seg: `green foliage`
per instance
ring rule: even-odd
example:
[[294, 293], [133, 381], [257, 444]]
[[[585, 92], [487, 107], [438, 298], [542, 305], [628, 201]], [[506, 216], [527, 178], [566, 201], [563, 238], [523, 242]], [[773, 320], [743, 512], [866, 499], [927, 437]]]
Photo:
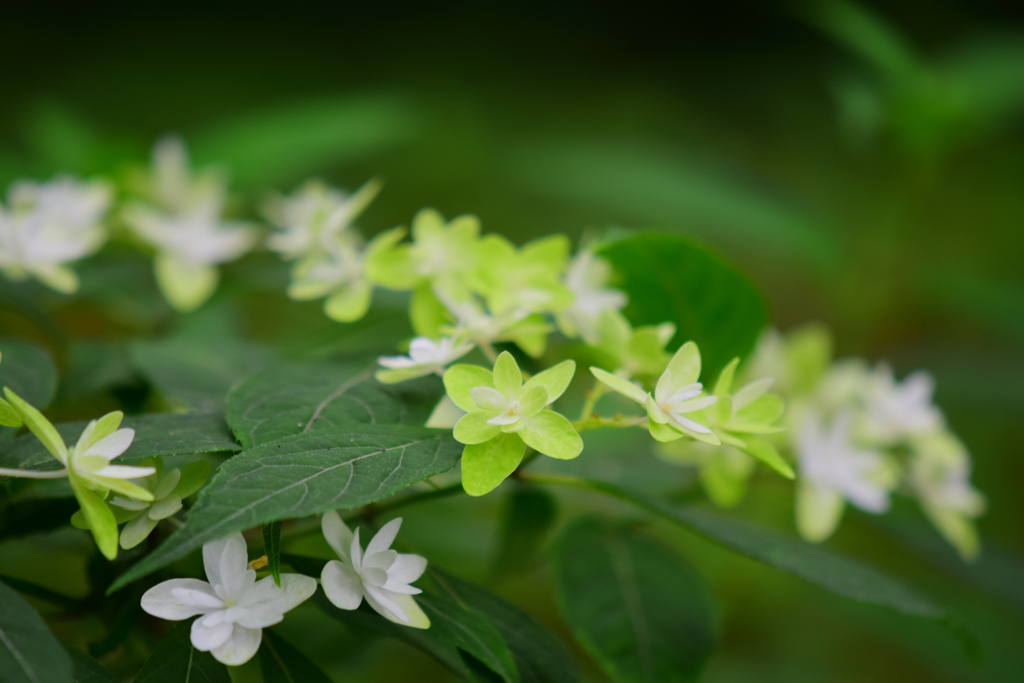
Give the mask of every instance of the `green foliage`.
[[8, 387], [25, 400], [39, 409], [45, 409], [55, 396], [57, 387], [57, 373], [53, 361], [47, 352], [35, 345], [20, 341], [4, 339], [0, 341], [0, 388]]
[[73, 664], [73, 683], [119, 683], [119, 679], [115, 677], [110, 673], [98, 662], [91, 657], [76, 648], [70, 647], [68, 652]]
[[670, 321], [677, 326], [671, 345], [676, 347], [686, 341], [695, 341], [703, 353], [705, 377], [713, 377], [734, 357], [748, 354], [768, 319], [767, 307], [760, 293], [747, 278], [719, 257], [685, 238], [662, 234], [645, 233], [624, 238], [605, 245], [598, 253], [611, 262], [619, 279], [615, 284], [630, 297], [626, 315], [634, 325], [656, 325]]
[[280, 572], [281, 562], [281, 521], [275, 521], [268, 524], [262, 524], [262, 533], [264, 544], [264, 551], [268, 560], [268, 568], [272, 575], [277, 586], [281, 586]]
[[230, 678], [226, 667], [215, 660], [211, 654], [197, 650], [189, 640], [190, 624], [186, 622], [176, 625], [156, 647], [135, 679], [139, 683], [192, 683], [199, 680], [205, 683], [230, 683]]
[[47, 627], [43, 620], [27, 601], [7, 585], [0, 583], [0, 670], [3, 674], [5, 683], [66, 683], [71, 677], [72, 663], [65, 649]]
[[187, 514], [185, 526], [115, 581], [110, 590], [116, 590], [182, 557], [203, 545], [232, 533], [277, 520], [357, 507], [379, 500], [410, 485], [451, 469], [458, 461], [459, 447], [451, 438], [428, 429], [405, 426], [373, 426], [351, 425], [323, 433], [302, 434], [259, 445], [232, 458], [222, 465]]
[[259, 654], [260, 668], [264, 681], [286, 681], [290, 683], [330, 683], [330, 678], [298, 650], [269, 630], [265, 630]]
[[540, 489], [517, 487], [511, 491], [504, 502], [498, 548], [493, 564], [495, 576], [499, 578], [512, 577], [525, 570], [537, 559], [537, 553], [557, 519], [557, 503], [554, 497], [545, 491]]
[[564, 532], [555, 549], [556, 583], [562, 614], [579, 642], [614, 681], [653, 683], [696, 680], [716, 645], [713, 605], [709, 592], [698, 574], [680, 558], [654, 542], [628, 531], [603, 526], [593, 519], [584, 518], [576, 522]]

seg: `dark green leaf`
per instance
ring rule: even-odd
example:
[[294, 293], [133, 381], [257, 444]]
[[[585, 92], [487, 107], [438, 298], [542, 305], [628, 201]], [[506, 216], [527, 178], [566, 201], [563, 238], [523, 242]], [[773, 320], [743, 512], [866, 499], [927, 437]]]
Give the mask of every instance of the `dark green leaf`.
[[423, 424], [440, 397], [442, 388], [436, 377], [395, 385], [381, 385], [373, 376], [374, 365], [366, 363], [357, 365], [325, 364], [279, 364], [236, 385], [228, 396], [227, 420], [233, 431], [246, 449], [291, 435], [334, 431], [340, 424]]
[[[190, 414], [156, 413], [144, 415], [124, 417], [122, 428], [133, 428], [136, 433], [132, 445], [118, 460], [129, 461], [158, 456], [181, 455], [222, 452], [234, 452], [241, 449], [231, 436], [221, 415], [196, 413]], [[33, 435], [27, 434], [18, 438], [9, 445], [0, 449], [0, 467], [40, 470], [58, 469], [60, 465]], [[55, 425], [66, 444], [74, 445], [87, 423], [83, 421]]]
[[208, 485], [201, 490], [195, 504], [188, 512], [184, 528], [178, 530], [159, 547], [118, 579], [113, 586], [115, 590], [182, 557], [206, 543], [235, 532], [273, 521], [322, 513], [331, 510], [357, 507], [379, 500], [412, 484], [450, 469], [457, 463], [462, 447], [449, 436], [434, 430], [404, 426], [353, 426], [325, 434], [303, 434], [260, 445], [225, 462]]
[[68, 651], [73, 665], [73, 683], [120, 683], [120, 679], [108, 672], [99, 662], [76, 648], [70, 647]]
[[72, 674], [72, 663], [63, 646], [49, 630], [40, 616], [25, 599], [7, 585], [0, 583], [0, 674], [4, 683], [68, 683]]
[[643, 233], [607, 244], [599, 253], [611, 262], [619, 278], [614, 284], [630, 297], [625, 313], [634, 325], [652, 325], [671, 321], [678, 329], [671, 343], [673, 349], [690, 340], [696, 342], [701, 352], [705, 382], [713, 378], [732, 358], [748, 354], [768, 321], [767, 305], [757, 288], [743, 275], [716, 255], [684, 238], [664, 234]]
[[497, 553], [494, 564], [494, 575], [499, 578], [509, 577], [525, 570], [534, 558], [547, 533], [551, 528], [557, 516], [557, 506], [554, 498], [544, 490], [518, 487], [506, 498], [502, 515], [502, 523]]
[[227, 683], [231, 682], [226, 666], [216, 661], [211, 654], [197, 650], [190, 640], [191, 622], [179, 622], [156, 647], [135, 679], [133, 683]]
[[280, 587], [281, 546], [281, 521], [275, 521], [268, 524], [263, 524], [262, 529], [262, 533], [264, 544], [264, 551], [268, 559], [268, 568], [272, 575], [276, 584]]
[[620, 529], [605, 528], [592, 519], [582, 519], [564, 532], [555, 548], [556, 584], [562, 614], [580, 643], [614, 681], [622, 682], [664, 683], [696, 680], [716, 644], [712, 601], [704, 582], [691, 567], [675, 554], [648, 539]]
[[259, 651], [259, 661], [264, 683], [331, 683], [331, 679], [304, 655], [270, 630], [264, 630], [262, 642]]
[[0, 391], [5, 385], [30, 404], [40, 410], [45, 409], [53, 399], [57, 386], [57, 372], [53, 361], [48, 353], [35, 345], [20, 341], [6, 339], [0, 341]]

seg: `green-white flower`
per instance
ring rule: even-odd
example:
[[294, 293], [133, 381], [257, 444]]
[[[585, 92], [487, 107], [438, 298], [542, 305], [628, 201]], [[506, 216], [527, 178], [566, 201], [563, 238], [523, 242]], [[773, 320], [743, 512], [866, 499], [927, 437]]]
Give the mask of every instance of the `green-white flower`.
[[410, 344], [408, 356], [382, 356], [377, 361], [383, 367], [374, 374], [378, 381], [388, 384], [401, 382], [434, 373], [441, 375], [447, 365], [468, 353], [473, 348], [472, 344], [461, 343], [454, 337], [445, 337], [437, 341], [426, 337], [416, 337]]
[[366, 277], [364, 255], [355, 236], [343, 234], [324, 244], [325, 248], [300, 260], [292, 270], [292, 282], [287, 289], [288, 297], [300, 301], [324, 298], [324, 312], [331, 319], [340, 322], [351, 322], [361, 319], [370, 308], [373, 286]]
[[136, 546], [148, 537], [160, 520], [169, 518], [182, 508], [184, 499], [192, 495], [202, 487], [209, 475], [209, 464], [204, 459], [190, 463], [181, 468], [174, 468], [164, 473], [161, 458], [155, 458], [152, 463], [157, 471], [151, 476], [135, 482], [152, 493], [154, 501], [148, 502], [122, 496], [114, 496], [111, 501], [118, 523], [127, 522], [120, 532], [120, 546], [126, 550]]
[[601, 315], [598, 325], [598, 339], [596, 347], [601, 354], [603, 362], [614, 369], [617, 375], [628, 378], [651, 379], [652, 381], [663, 373], [673, 355], [664, 349], [676, 332], [675, 324], [669, 323], [653, 326], [642, 326], [634, 329], [623, 315], [615, 310], [607, 310]]
[[313, 180], [307, 182], [291, 196], [286, 197], [274, 195], [264, 206], [264, 215], [281, 230], [267, 238], [267, 246], [288, 260], [310, 255], [326, 248], [348, 229], [354, 219], [360, 214], [379, 192], [382, 183], [375, 179], [369, 181], [354, 193], [348, 195], [319, 181]]
[[543, 454], [560, 459], [576, 458], [582, 450], [582, 441], [569, 421], [549, 407], [567, 388], [574, 374], [575, 362], [567, 360], [534, 376], [524, 383], [520, 369], [510, 353], [504, 352], [498, 356], [492, 371], [474, 365], [455, 365], [444, 374], [444, 382], [448, 395], [456, 405], [467, 413], [454, 427], [455, 439], [466, 445], [462, 458], [462, 476], [464, 489], [471, 495], [478, 496], [493, 490], [517, 468], [528, 446]]
[[569, 337], [581, 337], [589, 344], [596, 345], [601, 337], [599, 326], [602, 318], [606, 313], [616, 313], [627, 304], [627, 296], [620, 291], [606, 287], [611, 278], [611, 266], [605, 259], [598, 257], [589, 249], [583, 249], [573, 259], [566, 270], [564, 282], [573, 295], [572, 304], [565, 310], [557, 314], [557, 319], [560, 329]]
[[491, 234], [481, 239], [478, 248], [478, 265], [470, 280], [471, 288], [483, 296], [492, 312], [499, 313], [510, 310], [521, 310], [533, 313], [565, 311], [573, 303], [573, 293], [561, 280], [567, 265], [570, 246], [569, 239], [563, 235], [555, 235], [533, 241], [519, 248], [501, 235]]
[[712, 429], [698, 420], [704, 417], [703, 411], [717, 402], [717, 396], [703, 396], [703, 386], [698, 380], [701, 368], [700, 354], [696, 344], [691, 341], [683, 345], [674, 355], [659, 379], [653, 394], [645, 392], [640, 385], [596, 367], [591, 367], [591, 372], [605, 385], [646, 408], [648, 415], [648, 424], [652, 437], [661, 442], [669, 442], [686, 436], [716, 446], [722, 442]]

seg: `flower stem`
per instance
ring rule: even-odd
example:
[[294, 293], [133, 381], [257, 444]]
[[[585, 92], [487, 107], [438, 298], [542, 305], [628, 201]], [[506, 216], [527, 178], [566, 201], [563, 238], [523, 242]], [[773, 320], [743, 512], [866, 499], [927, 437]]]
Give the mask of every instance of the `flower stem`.
[[68, 470], [64, 468], [58, 470], [46, 471], [40, 471], [21, 469], [16, 469], [0, 468], [0, 476], [14, 477], [36, 479], [60, 479], [68, 476]]
[[579, 421], [595, 416], [595, 406], [597, 402], [608, 390], [603, 383], [595, 381], [594, 386], [585, 394], [586, 398], [580, 416]]
[[597, 415], [579, 419], [571, 424], [577, 432], [582, 432], [595, 429], [606, 428], [643, 427], [647, 424], [647, 417], [642, 416], [626, 417], [619, 415], [608, 418]]
[[479, 344], [481, 351], [486, 355], [488, 359], [492, 364], [496, 362], [497, 358], [497, 354], [491, 342], [487, 341], [481, 341]]

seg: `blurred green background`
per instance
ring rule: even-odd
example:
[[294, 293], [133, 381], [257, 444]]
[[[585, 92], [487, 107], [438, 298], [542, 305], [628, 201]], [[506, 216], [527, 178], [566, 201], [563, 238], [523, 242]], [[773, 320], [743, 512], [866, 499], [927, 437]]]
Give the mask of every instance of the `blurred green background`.
[[[649, 228], [686, 234], [712, 245], [751, 274], [770, 300], [778, 327], [819, 319], [833, 327], [838, 353], [890, 359], [899, 374], [926, 367], [937, 377], [937, 400], [974, 455], [976, 484], [989, 498], [989, 512], [980, 522], [986, 550], [976, 566], [963, 566], [909, 504], [880, 519], [849, 513], [831, 546], [903, 577], [948, 601], [981, 643], [981, 662], [973, 665], [942, 628], [849, 603], [674, 531], [653, 528], [697, 565], [721, 605], [722, 644], [703, 681], [1018, 681], [1024, 666], [1024, 497], [1019, 493], [1024, 471], [1024, 154], [1024, 7], [1010, 1], [769, 4], [731, 0], [662, 9], [654, 3], [282, 3], [142, 5], [50, 2], [5, 9], [0, 55], [4, 73], [0, 114], [0, 188], [19, 177], [48, 178], [59, 171], [112, 176], [147, 160], [152, 141], [165, 132], [181, 132], [198, 162], [228, 167], [236, 190], [253, 201], [272, 188], [288, 192], [311, 175], [350, 189], [377, 175], [386, 187], [359, 224], [369, 234], [407, 222], [421, 206], [479, 214], [484, 226], [520, 242], [556, 231], [579, 236], [608, 227]], [[486, 579], [500, 497], [434, 503], [429, 520], [407, 520], [409, 535], [432, 560], [475, 581]], [[349, 657], [336, 674], [356, 680], [445, 680], [445, 672], [403, 645], [375, 643], [298, 614], [282, 630], [326, 661], [342, 640]], [[249, 311], [249, 326], [279, 345], [317, 346], [303, 325], [316, 319], [316, 334], [335, 334], [316, 306], [282, 302]], [[792, 531], [790, 486], [767, 474], [736, 513]], [[629, 453], [638, 466], [622, 465], [624, 442], [588, 439], [587, 469], [605, 477], [663, 477], [650, 455]], [[498, 589], [564, 636], [540, 567], [497, 584]], [[139, 332], [102, 321], [93, 304], [55, 304], [63, 331], [102, 343]], [[32, 337], [49, 335], [30, 314], [5, 312], [0, 333]], [[284, 278], [283, 269], [257, 257], [233, 267], [240, 279]], [[120, 281], [101, 256], [83, 275], [84, 296], [105, 277]], [[173, 329], [161, 304], [137, 300], [160, 324]], [[59, 359], [66, 370], [89, 355], [80, 345]], [[568, 497], [562, 517], [593, 501]], [[65, 418], [79, 417], [72, 402], [64, 401]], [[332, 349], [359, 348], [350, 336]], [[596, 668], [584, 666], [588, 680], [602, 680]]]

